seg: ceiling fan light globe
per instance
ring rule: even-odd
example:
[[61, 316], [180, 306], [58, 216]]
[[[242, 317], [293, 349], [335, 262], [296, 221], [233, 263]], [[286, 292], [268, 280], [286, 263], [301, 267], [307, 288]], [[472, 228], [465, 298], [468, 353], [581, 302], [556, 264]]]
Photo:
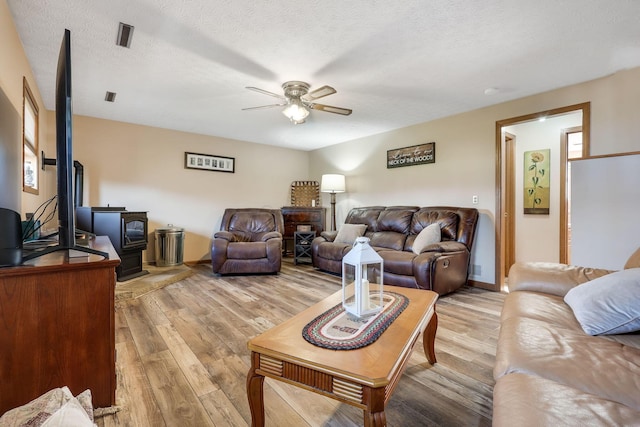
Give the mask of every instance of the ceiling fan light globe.
[[303, 123], [308, 116], [310, 112], [297, 100], [292, 100], [282, 112], [289, 119], [296, 124]]
[[299, 107], [293, 115], [292, 118], [295, 121], [303, 121], [309, 116], [309, 112], [306, 108], [302, 107]]

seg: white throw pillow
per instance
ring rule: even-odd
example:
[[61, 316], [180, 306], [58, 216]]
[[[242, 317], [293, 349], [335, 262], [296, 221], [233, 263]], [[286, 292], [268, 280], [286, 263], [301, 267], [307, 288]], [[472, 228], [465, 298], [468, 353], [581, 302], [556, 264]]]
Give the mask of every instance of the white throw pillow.
[[344, 243], [353, 245], [357, 237], [363, 236], [366, 230], [367, 224], [343, 224], [340, 228], [334, 241], [340, 243]]
[[603, 276], [572, 288], [564, 297], [564, 301], [570, 306], [583, 329], [589, 335], [621, 334], [640, 330], [640, 268], [630, 268]]
[[95, 424], [91, 420], [82, 406], [77, 399], [72, 398], [42, 424], [42, 427], [95, 427]]
[[435, 223], [428, 226], [421, 231], [416, 237], [413, 244], [412, 249], [415, 254], [420, 254], [424, 248], [432, 244], [437, 243], [441, 241], [441, 231], [440, 227], [438, 223]]

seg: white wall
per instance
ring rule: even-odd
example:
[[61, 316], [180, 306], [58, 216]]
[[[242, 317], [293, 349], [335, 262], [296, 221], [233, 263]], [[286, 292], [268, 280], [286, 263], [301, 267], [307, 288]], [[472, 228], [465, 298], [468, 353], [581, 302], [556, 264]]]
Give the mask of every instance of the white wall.
[[572, 188], [571, 208], [572, 212], [572, 239], [571, 264], [615, 270], [621, 270], [630, 256], [640, 245], [640, 223], [637, 215], [640, 197], [640, 154], [623, 156], [590, 159], [571, 161]]

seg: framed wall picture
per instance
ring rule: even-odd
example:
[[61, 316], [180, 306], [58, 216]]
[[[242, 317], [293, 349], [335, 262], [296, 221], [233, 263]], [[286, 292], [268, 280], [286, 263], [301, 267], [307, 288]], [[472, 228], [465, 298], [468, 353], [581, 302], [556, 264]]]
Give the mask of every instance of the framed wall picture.
[[235, 171], [235, 158], [229, 157], [212, 155], [197, 153], [185, 152], [185, 168], [190, 169], [196, 169], [212, 171], [216, 171], [234, 173]]
[[407, 166], [411, 166], [431, 163], [435, 163], [435, 141], [423, 144], [390, 150], [387, 151], [387, 168], [395, 168]]
[[543, 149], [539, 150], [528, 151], [524, 153], [523, 202], [524, 214], [539, 214], [548, 215], [550, 206], [550, 179], [549, 175], [550, 161], [550, 149]]

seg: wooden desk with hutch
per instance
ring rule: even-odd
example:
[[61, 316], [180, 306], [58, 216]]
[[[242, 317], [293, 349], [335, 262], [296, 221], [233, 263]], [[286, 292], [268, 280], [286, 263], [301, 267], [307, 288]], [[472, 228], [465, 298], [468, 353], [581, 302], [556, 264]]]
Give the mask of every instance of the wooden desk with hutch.
[[107, 237], [98, 237], [88, 245], [97, 250], [108, 253], [108, 259], [98, 255], [69, 259], [65, 251], [56, 252], [28, 261], [20, 266], [0, 269], [0, 414], [29, 401], [54, 388], [67, 386], [75, 396], [86, 389], [91, 389], [94, 407], [107, 407], [115, 404], [116, 375], [115, 366], [115, 309], [114, 304], [116, 280], [115, 268], [121, 261]]

